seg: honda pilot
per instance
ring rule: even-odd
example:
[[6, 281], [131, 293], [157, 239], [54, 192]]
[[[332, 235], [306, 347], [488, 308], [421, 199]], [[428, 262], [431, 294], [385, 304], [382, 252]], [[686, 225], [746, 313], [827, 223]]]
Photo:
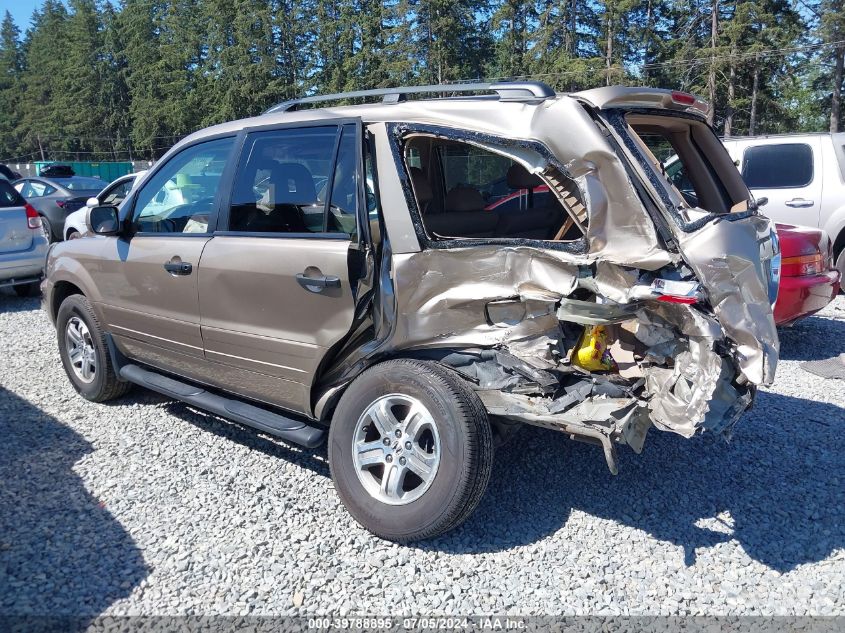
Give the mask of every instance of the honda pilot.
[[[360, 524], [379, 536], [401, 542], [432, 537], [460, 525], [477, 507], [490, 478], [494, 447], [521, 424], [537, 425], [598, 446], [613, 474], [622, 445], [640, 453], [651, 427], [689, 437], [701, 433], [729, 434], [759, 388], [773, 382], [779, 345], [771, 310], [778, 287], [779, 251], [775, 234], [706, 119], [707, 105], [687, 93], [644, 88], [610, 87], [559, 95], [542, 83], [516, 82], [385, 89], [301, 99], [280, 104], [259, 116], [213, 126], [179, 141], [141, 180], [119, 209], [103, 205], [89, 210], [88, 225], [95, 237], [54, 245], [49, 253], [43, 290], [44, 307], [56, 326], [61, 361], [75, 390], [93, 402], [118, 398], [135, 384], [308, 448], [327, 440], [331, 474], [342, 503]], [[668, 153], [678, 156], [696, 195], [693, 207], [662, 171]]]

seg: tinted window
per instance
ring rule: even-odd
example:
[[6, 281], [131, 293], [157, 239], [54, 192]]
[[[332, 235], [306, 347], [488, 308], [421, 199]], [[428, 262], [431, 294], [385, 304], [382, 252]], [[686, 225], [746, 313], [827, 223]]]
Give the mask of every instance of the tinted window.
[[356, 233], [356, 224], [358, 197], [358, 184], [357, 173], [358, 153], [356, 143], [356, 131], [354, 125], [344, 125], [342, 131], [332, 185], [331, 202], [327, 219], [327, 231], [351, 234]]
[[214, 212], [214, 204], [223, 169], [235, 139], [230, 137], [206, 142], [188, 147], [172, 158], [150, 178], [137, 195], [133, 216], [136, 231], [172, 233], [204, 233], [208, 231], [209, 222]]
[[54, 189], [41, 182], [35, 181], [27, 181], [21, 193], [26, 198], [37, 198], [46, 195], [54, 190]]
[[99, 191], [106, 183], [98, 178], [78, 177], [72, 177], [70, 178], [56, 178], [55, 181], [62, 186], [71, 191], [89, 191], [94, 190]]
[[811, 148], [805, 144], [778, 144], [750, 147], [745, 150], [742, 174], [749, 188], [778, 188], [803, 187], [809, 184], [813, 179], [813, 158]]
[[26, 203], [23, 198], [7, 180], [0, 180], [0, 208], [7, 207], [15, 207], [22, 206]]
[[335, 158], [339, 129], [335, 126], [285, 129], [250, 133], [246, 139], [236, 175], [231, 202], [229, 227], [231, 231], [269, 233], [311, 233], [334, 232], [351, 234], [355, 232], [358, 188], [357, 171], [358, 154], [354, 125], [343, 126], [336, 165]]

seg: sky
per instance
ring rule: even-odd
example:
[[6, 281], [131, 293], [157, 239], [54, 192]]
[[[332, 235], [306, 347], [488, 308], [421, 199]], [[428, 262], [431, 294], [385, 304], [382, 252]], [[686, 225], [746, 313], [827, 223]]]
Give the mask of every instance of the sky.
[[30, 25], [30, 19], [34, 10], [42, 4], [42, 0], [0, 0], [0, 20], [7, 10], [10, 12], [18, 27], [23, 34]]

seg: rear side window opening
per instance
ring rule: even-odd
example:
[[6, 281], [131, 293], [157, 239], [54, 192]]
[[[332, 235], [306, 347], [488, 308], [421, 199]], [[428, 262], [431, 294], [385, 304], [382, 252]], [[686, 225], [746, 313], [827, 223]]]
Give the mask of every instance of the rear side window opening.
[[682, 224], [703, 220], [691, 210], [697, 207], [711, 214], [720, 215], [748, 211], [751, 197], [747, 187], [720, 140], [704, 122], [674, 114], [647, 111], [625, 114], [625, 131], [635, 142], [641, 162], [653, 172], [666, 191], [671, 193], [672, 210], [680, 215], [681, 229], [692, 230]]
[[801, 188], [810, 184], [813, 180], [813, 152], [809, 145], [801, 143], [786, 143], [782, 144], [768, 144], [749, 147], [744, 151], [742, 173], [744, 179], [749, 188], [756, 189]]
[[420, 134], [404, 138], [403, 159], [424, 228], [429, 238], [436, 241], [470, 239], [520, 239], [550, 241], [574, 241], [583, 237], [588, 223], [587, 211], [576, 183], [549, 165], [544, 172], [546, 180], [530, 172], [521, 164], [510, 157], [504, 147], [501, 153], [463, 141]]

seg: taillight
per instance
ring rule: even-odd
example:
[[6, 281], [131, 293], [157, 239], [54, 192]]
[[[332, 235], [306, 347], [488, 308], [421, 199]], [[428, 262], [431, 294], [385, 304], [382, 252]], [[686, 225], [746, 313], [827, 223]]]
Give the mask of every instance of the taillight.
[[693, 95], [679, 91], [671, 91], [671, 97], [673, 102], [680, 105], [693, 106], [696, 102], [696, 97]]
[[56, 200], [56, 204], [61, 208], [65, 208], [67, 201], [61, 200]]
[[690, 297], [670, 295], [661, 295], [656, 297], [658, 301], [681, 304], [691, 305], [697, 303], [698, 299], [695, 297]]
[[782, 262], [782, 276], [787, 276], [794, 277], [799, 276], [814, 275], [825, 270], [825, 257], [820, 251], [813, 254], [787, 257], [783, 257]]
[[42, 221], [40, 216], [36, 210], [27, 202], [24, 206], [27, 220], [27, 224], [30, 229], [42, 229]]

